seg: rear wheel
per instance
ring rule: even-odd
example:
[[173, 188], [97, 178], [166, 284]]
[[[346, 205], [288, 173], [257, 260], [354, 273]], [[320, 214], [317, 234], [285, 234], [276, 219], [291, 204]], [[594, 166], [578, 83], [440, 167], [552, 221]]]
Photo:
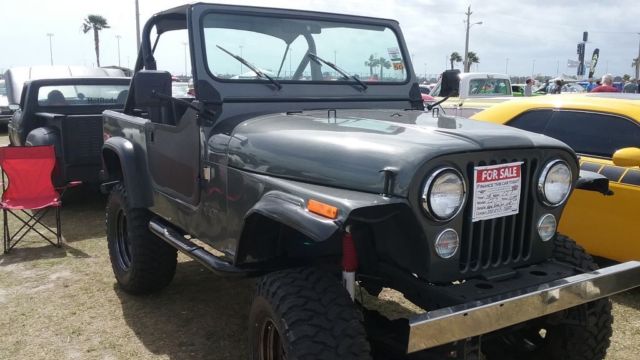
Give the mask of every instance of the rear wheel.
[[[608, 298], [598, 300], [538, 319], [533, 320], [509, 334], [493, 340], [484, 345], [484, 349], [489, 358], [508, 359], [587, 360], [600, 360], [604, 358], [609, 347], [613, 320], [611, 304]], [[582, 247], [566, 236], [558, 235], [555, 241], [554, 258], [560, 262], [566, 263], [586, 271], [592, 271], [598, 268], [592, 257], [584, 251]]]
[[249, 334], [253, 360], [266, 360], [339, 359], [343, 360], [370, 359], [370, 348], [362, 322], [362, 316], [351, 300], [339, 281], [317, 269], [307, 268], [282, 271], [266, 275], [258, 281], [250, 312]]
[[150, 293], [166, 287], [171, 281], [175, 273], [177, 258], [177, 250], [154, 235], [147, 227], [152, 215], [147, 209], [128, 207], [126, 190], [122, 184], [118, 184], [112, 190], [107, 201], [106, 216], [107, 238], [110, 258], [114, 274], [120, 287], [129, 293], [140, 294]]

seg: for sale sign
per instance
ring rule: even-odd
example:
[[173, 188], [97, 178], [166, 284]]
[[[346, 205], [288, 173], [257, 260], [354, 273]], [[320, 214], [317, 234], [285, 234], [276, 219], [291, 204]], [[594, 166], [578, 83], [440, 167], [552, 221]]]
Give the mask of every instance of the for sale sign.
[[515, 162], [513, 163], [474, 167], [474, 174], [473, 205], [472, 217], [472, 221], [477, 221], [490, 219], [517, 214], [519, 210], [521, 187], [521, 168], [522, 162]]

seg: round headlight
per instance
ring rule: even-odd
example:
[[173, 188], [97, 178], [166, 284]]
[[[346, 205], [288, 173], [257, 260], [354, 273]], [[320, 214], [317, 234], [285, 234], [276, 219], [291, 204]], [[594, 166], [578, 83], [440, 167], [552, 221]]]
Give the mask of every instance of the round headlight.
[[538, 188], [543, 200], [547, 205], [556, 206], [564, 202], [570, 193], [572, 182], [572, 174], [568, 165], [563, 160], [555, 160], [548, 163], [545, 167], [540, 177], [538, 184]]
[[422, 205], [425, 210], [434, 220], [445, 221], [454, 217], [461, 209], [465, 199], [466, 188], [465, 183], [460, 173], [456, 170], [452, 168], [443, 168], [434, 172], [428, 179], [425, 184], [422, 195]]
[[537, 224], [537, 230], [540, 237], [542, 241], [547, 241], [551, 239], [556, 233], [557, 223], [555, 217], [551, 214], [546, 214], [541, 216]]
[[434, 244], [436, 252], [441, 258], [446, 259], [451, 258], [457, 251], [459, 247], [459, 239], [458, 235], [456, 231], [452, 229], [446, 229], [438, 235]]

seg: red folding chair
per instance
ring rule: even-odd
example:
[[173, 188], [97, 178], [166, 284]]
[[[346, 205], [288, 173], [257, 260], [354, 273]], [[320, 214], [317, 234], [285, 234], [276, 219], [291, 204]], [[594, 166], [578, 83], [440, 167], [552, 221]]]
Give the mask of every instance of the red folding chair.
[[[3, 211], [4, 229], [4, 253], [7, 253], [21, 241], [28, 232], [33, 231], [55, 246], [60, 247], [61, 243], [60, 200], [61, 196], [54, 187], [50, 176], [56, 164], [54, 146], [37, 146], [35, 147], [0, 147], [0, 167], [2, 168], [3, 192], [0, 205]], [[55, 230], [41, 221], [51, 208], [55, 208], [56, 226]], [[10, 214], [21, 222], [20, 228], [12, 234], [8, 222]], [[55, 242], [50, 239], [51, 234], [55, 237]]]

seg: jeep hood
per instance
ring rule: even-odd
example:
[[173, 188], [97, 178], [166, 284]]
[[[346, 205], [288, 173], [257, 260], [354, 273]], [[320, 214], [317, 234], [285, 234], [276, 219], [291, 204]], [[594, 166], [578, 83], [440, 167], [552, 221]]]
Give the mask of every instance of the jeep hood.
[[383, 190], [384, 180], [383, 169], [392, 169], [395, 173], [393, 195], [405, 196], [415, 172], [429, 160], [447, 154], [488, 150], [541, 147], [571, 149], [563, 143], [545, 136], [509, 127], [457, 117], [435, 117], [429, 112], [415, 111], [372, 110], [322, 110], [260, 116], [240, 123], [233, 131], [229, 144], [229, 166], [248, 171], [312, 183], [380, 194]]

